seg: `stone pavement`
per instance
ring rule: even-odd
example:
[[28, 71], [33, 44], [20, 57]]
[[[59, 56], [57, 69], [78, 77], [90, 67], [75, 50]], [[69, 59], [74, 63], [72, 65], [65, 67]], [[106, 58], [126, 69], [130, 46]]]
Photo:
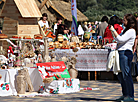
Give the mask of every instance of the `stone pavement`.
[[[78, 102], [82, 101], [85, 102], [90, 101], [95, 102], [99, 101], [97, 102], [115, 102], [114, 100], [119, 97], [121, 96], [121, 89], [120, 84], [116, 81], [117, 82], [113, 81], [101, 81], [97, 80], [99, 81], [81, 81], [80, 87], [81, 86], [83, 88], [88, 87], [95, 88], [99, 88], [101, 89], [96, 91], [88, 90], [84, 90], [76, 93], [62, 94], [58, 94], [55, 96], [40, 97], [26, 98], [14, 96], [4, 97], [0, 97], [0, 102], [60, 102], [58, 101], [67, 102]], [[138, 101], [138, 83], [136, 82], [134, 83], [135, 93], [135, 101]]]

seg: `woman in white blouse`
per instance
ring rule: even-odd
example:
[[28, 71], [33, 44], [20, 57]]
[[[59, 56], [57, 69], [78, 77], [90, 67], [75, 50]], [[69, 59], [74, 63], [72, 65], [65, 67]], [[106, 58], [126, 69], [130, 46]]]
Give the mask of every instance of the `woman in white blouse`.
[[38, 22], [41, 28], [42, 27], [45, 25], [46, 28], [49, 28], [49, 25], [47, 20], [48, 18], [46, 13], [43, 13], [41, 19], [40, 17], [40, 21]]
[[110, 29], [112, 33], [112, 34], [117, 42], [117, 49], [119, 54], [119, 58], [120, 68], [122, 72], [121, 72], [118, 74], [118, 78], [121, 84], [122, 89], [122, 93], [123, 95], [118, 99], [115, 101], [121, 101], [126, 102], [124, 101], [134, 102], [134, 87], [132, 78], [131, 73], [131, 64], [133, 56], [132, 50], [133, 52], [132, 48], [134, 44], [135, 39], [138, 31], [137, 30], [137, 22], [135, 17], [131, 14], [128, 14], [124, 16], [124, 24], [125, 28], [122, 34], [119, 35], [116, 31], [112, 25], [110, 28]]

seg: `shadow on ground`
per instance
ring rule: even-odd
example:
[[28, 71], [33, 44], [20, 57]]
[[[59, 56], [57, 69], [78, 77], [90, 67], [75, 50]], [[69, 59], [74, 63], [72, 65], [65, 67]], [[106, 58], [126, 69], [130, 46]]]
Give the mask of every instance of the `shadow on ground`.
[[[64, 98], [64, 100], [76, 100], [77, 102], [77, 100], [90, 101], [109, 101], [112, 102], [110, 101], [115, 102], [120, 102], [122, 101], [118, 101], [110, 99], [104, 99], [92, 98], [87, 98], [77, 97], [73, 97], [71, 98]], [[138, 101], [134, 101], [137, 102], [138, 102]]]
[[87, 98], [77, 97], [73, 97], [71, 98], [63, 98], [66, 100], [77, 100], [90, 101], [110, 101], [117, 102], [117, 101], [109, 99], [104, 99], [92, 98]]

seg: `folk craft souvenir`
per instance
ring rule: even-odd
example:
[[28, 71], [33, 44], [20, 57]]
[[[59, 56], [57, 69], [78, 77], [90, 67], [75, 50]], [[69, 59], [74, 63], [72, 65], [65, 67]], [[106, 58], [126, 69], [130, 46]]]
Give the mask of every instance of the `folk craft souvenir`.
[[24, 68], [24, 74], [26, 82], [28, 85], [29, 92], [33, 92], [34, 90], [32, 83], [30, 78], [29, 73], [27, 68]]
[[8, 67], [6, 65], [8, 64], [8, 60], [4, 55], [0, 55], [0, 68], [5, 69]]
[[54, 46], [55, 44], [55, 48], [59, 48], [59, 41], [55, 41]]
[[15, 61], [13, 56], [10, 54], [9, 58], [7, 59], [9, 59], [8, 64], [9, 67], [13, 67], [13, 65], [14, 61]]
[[28, 42], [26, 43], [25, 44], [22, 48], [21, 53], [23, 54], [22, 57], [27, 58], [31, 58], [35, 56], [35, 54], [33, 50], [33, 47], [31, 43]]
[[34, 90], [34, 89], [32, 85], [31, 81], [28, 70], [27, 68], [23, 68], [25, 69], [18, 70], [17, 83], [17, 92], [20, 94], [24, 94], [26, 90], [26, 84], [27, 82], [29, 92], [35, 91]]
[[75, 67], [75, 66], [77, 62], [77, 61], [76, 57], [71, 57], [71, 61], [67, 63], [69, 73], [72, 79], [73, 78], [77, 78], [78, 72], [76, 68]]
[[72, 36], [71, 38], [71, 42], [74, 42], [79, 43], [79, 39], [78, 36]]
[[56, 58], [55, 54], [53, 53], [51, 53], [51, 62], [56, 62], [57, 61]]
[[61, 74], [57, 74], [52, 77], [48, 78], [46, 78], [42, 81], [45, 83], [50, 83], [54, 80], [58, 80], [64, 78], [70, 78], [70, 75], [67, 69], [65, 69]]
[[49, 55], [48, 44], [48, 38], [46, 36], [44, 39], [44, 62], [50, 62], [51, 59]]
[[0, 46], [0, 55], [5, 55], [5, 49], [4, 51], [3, 46]]
[[43, 61], [42, 56], [43, 55], [39, 54], [37, 60], [38, 63], [42, 63]]
[[85, 32], [84, 35], [84, 40], [88, 42], [90, 38], [90, 32]]
[[22, 66], [21, 59], [20, 61], [20, 56], [16, 57], [16, 60], [14, 64], [15, 67], [19, 67]]
[[24, 79], [25, 79], [25, 76], [23, 75], [18, 74], [17, 79], [17, 93], [20, 94], [25, 94], [26, 90], [26, 83]]
[[59, 42], [63, 42], [63, 35], [62, 34], [58, 34], [58, 40]]
[[0, 73], [0, 81], [2, 77], [2, 76]]

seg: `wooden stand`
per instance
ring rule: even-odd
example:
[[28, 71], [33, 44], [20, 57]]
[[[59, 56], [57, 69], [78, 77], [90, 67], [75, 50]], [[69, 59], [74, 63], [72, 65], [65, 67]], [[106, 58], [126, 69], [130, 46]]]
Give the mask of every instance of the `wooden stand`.
[[97, 80], [97, 72], [95, 70], [95, 80]]
[[90, 81], [90, 72], [88, 70], [88, 81]]
[[[88, 81], [90, 81], [90, 71], [88, 71]], [[95, 71], [95, 80], [97, 80], [97, 71]]]
[[50, 58], [49, 57], [48, 44], [48, 38], [46, 36], [44, 39], [44, 62], [49, 62]]

